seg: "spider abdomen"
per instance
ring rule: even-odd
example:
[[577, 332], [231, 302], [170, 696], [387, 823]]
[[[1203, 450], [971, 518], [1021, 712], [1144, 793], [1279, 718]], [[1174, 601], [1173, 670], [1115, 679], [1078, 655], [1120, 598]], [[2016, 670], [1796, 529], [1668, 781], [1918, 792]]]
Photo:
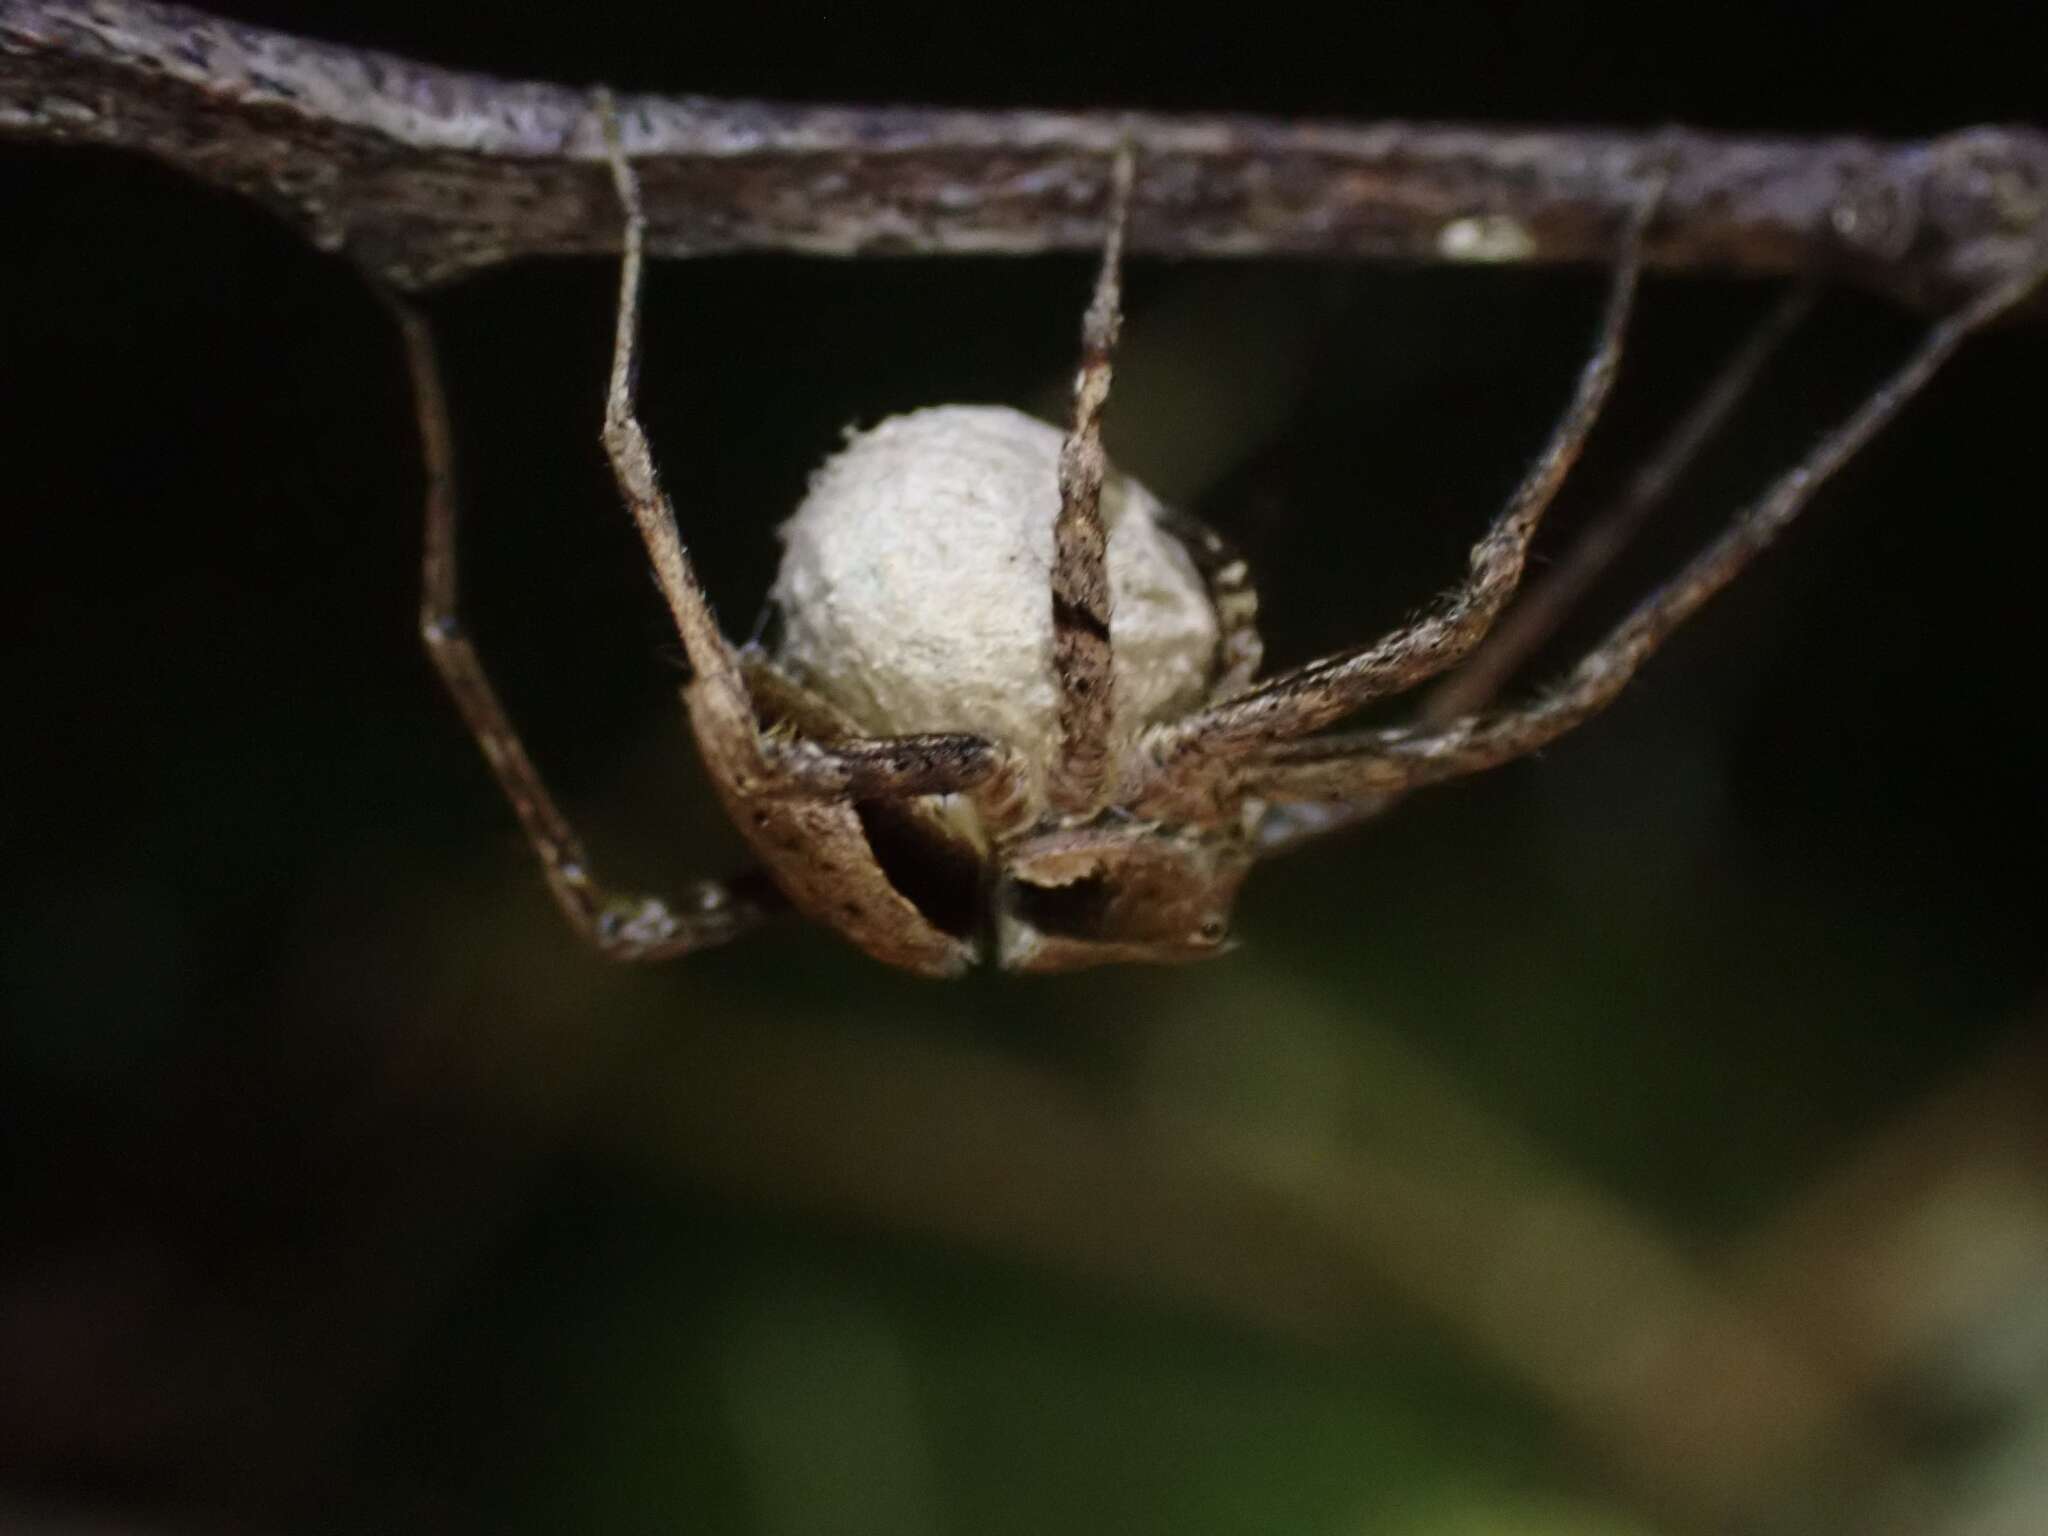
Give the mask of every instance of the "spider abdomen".
[[[944, 406], [895, 417], [855, 436], [815, 474], [805, 501], [780, 530], [786, 551], [772, 594], [784, 617], [776, 661], [874, 735], [965, 730], [1012, 745], [1037, 769], [1053, 760], [1058, 744], [1048, 576], [1059, 504], [1060, 429], [1003, 406]], [[1115, 655], [1115, 716], [1120, 745], [1142, 725], [1201, 703], [1217, 663], [1218, 619], [1201, 576], [1180, 541], [1159, 524], [1160, 504], [1143, 486], [1112, 471], [1103, 490]]]

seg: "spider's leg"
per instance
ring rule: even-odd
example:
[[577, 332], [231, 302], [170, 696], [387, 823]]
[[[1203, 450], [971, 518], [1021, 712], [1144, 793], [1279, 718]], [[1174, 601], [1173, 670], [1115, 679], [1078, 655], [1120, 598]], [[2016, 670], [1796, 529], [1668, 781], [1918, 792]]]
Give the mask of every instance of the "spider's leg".
[[864, 801], [893, 800], [958, 793], [973, 801], [991, 835], [999, 839], [1022, 829], [1028, 781], [1015, 751], [978, 736], [961, 732], [842, 739], [828, 744], [769, 736], [764, 746], [780, 780], [763, 792], [770, 797], [807, 797]]
[[1641, 268], [1643, 237], [1661, 196], [1661, 177], [1637, 203], [1626, 228], [1595, 345], [1563, 417], [1502, 511], [1471, 551], [1467, 578], [1436, 611], [1368, 645], [1325, 657], [1269, 679], [1182, 720], [1157, 728], [1149, 744], [1160, 769], [1147, 798], [1168, 806], [1208, 780], [1227, 773], [1234, 758], [1246, 750], [1320, 730], [1375, 699], [1403, 690], [1457, 663], [1477, 645], [1516, 590], [1538, 523], [1581, 452], [1614, 381]]
[[1082, 361], [1075, 381], [1073, 421], [1059, 455], [1060, 508], [1056, 518], [1050, 596], [1053, 620], [1053, 663], [1061, 744], [1048, 778], [1048, 796], [1056, 810], [1082, 814], [1100, 808], [1108, 789], [1114, 681], [1106, 532], [1099, 504], [1107, 466], [1101, 439], [1101, 418], [1111, 385], [1112, 355], [1121, 322], [1120, 264], [1134, 174], [1134, 151], [1126, 143], [1113, 161], [1104, 251], [1092, 300], [1084, 316]]
[[[1628, 544], [1707, 442], [1719, 431], [1782, 341], [1810, 310], [1817, 290], [1804, 283], [1792, 289], [1752, 332], [1672, 426], [1619, 496], [1588, 523], [1551, 568], [1503, 617], [1471, 659], [1429, 694], [1417, 715], [1420, 726], [1441, 726], [1486, 707], [1527, 659], [1545, 642]], [[1293, 805], [1275, 815], [1262, 833], [1262, 845], [1271, 853], [1368, 820], [1392, 808], [1400, 795], [1360, 796], [1329, 805]]]
[[[1244, 768], [1242, 782], [1248, 794], [1280, 802], [1325, 802], [1398, 794], [1426, 784], [1486, 769], [1541, 749], [1595, 714], [1613, 700], [1637, 669], [1676, 629], [1725, 586], [1790, 523], [1818, 488], [1892, 421], [1970, 334], [2028, 297], [2048, 276], [2048, 253], [2025, 272], [1986, 291], [1932, 327], [1912, 355], [1797, 464], [1781, 475], [1671, 581], [1648, 597], [1546, 696], [1521, 708], [1460, 718], [1447, 724], [1356, 733], [1269, 746]], [[1282, 811], [1276, 841], [1287, 841]]]
[[646, 435], [635, 413], [639, 303], [644, 260], [645, 224], [637, 178], [626, 157], [610, 94], [600, 89], [595, 99], [624, 222], [622, 259], [614, 345], [602, 437], [621, 494], [641, 534], [659, 586], [670, 610], [693, 673], [689, 697], [693, 725], [714, 771], [757, 774], [764, 768], [755, 739], [757, 734], [736, 652], [723, 636], [680, 535], [672, 505], [660, 486]]
[[1209, 688], [1209, 700], [1220, 701], [1241, 691], [1255, 675], [1263, 657], [1263, 643], [1257, 628], [1258, 596], [1246, 562], [1234, 546], [1206, 524], [1188, 513], [1167, 509], [1157, 521], [1182, 543], [1203, 579], [1219, 624], [1216, 675]]
[[1615, 561], [1743, 399], [1781, 343], [1812, 309], [1818, 289], [1804, 282], [1790, 289], [1733, 353], [1648, 456], [1617, 498], [1594, 517], [1537, 583], [1507, 613], [1466, 664], [1430, 692], [1419, 714], [1424, 723], [1443, 723], [1478, 710], [1490, 702]]
[[698, 882], [679, 903], [609, 892], [597, 879], [579, 838], [555, 802], [517, 735], [461, 622], [458, 605], [457, 510], [452, 437], [435, 351], [424, 317], [403, 300], [389, 295], [406, 348], [420, 430], [426, 491], [421, 628], [428, 654], [459, 708], [539, 858], [551, 892], [571, 924], [608, 957], [629, 960], [663, 959], [733, 939], [784, 907], [780, 895], [759, 878], [746, 877], [734, 884]]
[[752, 647], [739, 654], [757, 717], [770, 724], [764, 746], [783, 776], [783, 787], [773, 792], [875, 801], [958, 793], [972, 801], [987, 833], [997, 841], [1023, 830], [1029, 819], [1029, 778], [1015, 749], [964, 732], [884, 737], [867, 736], [842, 709], [797, 681]]

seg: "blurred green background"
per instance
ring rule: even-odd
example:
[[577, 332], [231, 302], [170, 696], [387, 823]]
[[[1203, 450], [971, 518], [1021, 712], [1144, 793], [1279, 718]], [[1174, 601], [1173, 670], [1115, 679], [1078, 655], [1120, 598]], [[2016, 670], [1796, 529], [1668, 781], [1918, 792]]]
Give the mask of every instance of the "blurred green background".
[[[415, 641], [419, 475], [396, 338], [356, 278], [253, 210], [131, 159], [11, 150], [0, 156], [0, 462], [10, 531], [0, 695], [10, 738], [0, 968], [0, 1525], [181, 1531], [1282, 1532], [2034, 1531], [2048, 1525], [2048, 1040], [2044, 1035], [2039, 574], [2048, 564], [2039, 449], [2043, 338], [2029, 327], [1984, 339], [1597, 723], [1537, 761], [1418, 797], [1385, 822], [1271, 866], [1246, 891], [1235, 954], [1201, 968], [928, 985], [796, 925], [668, 968], [611, 970], [576, 945]], [[1324, 32], [1278, 17], [1229, 33], [1112, 17], [1078, 40], [1056, 17], [542, 10], [483, 21], [378, 5], [245, 5], [236, 15], [507, 75], [720, 93], [1913, 134], [2037, 114], [2039, 54], [1963, 21], [1893, 36], [1782, 8], [1706, 36], [1688, 18], [1466, 4]], [[1270, 656], [1284, 665], [1384, 629], [1444, 587], [1560, 408], [1594, 325], [1601, 273], [1137, 263], [1108, 441], [1123, 466], [1237, 538], [1261, 579]], [[657, 889], [738, 863], [673, 702], [680, 662], [596, 445], [613, 269], [570, 262], [498, 270], [434, 297], [462, 448], [472, 626], [531, 747], [613, 878]], [[774, 570], [774, 529], [843, 425], [942, 400], [1057, 409], [1090, 276], [1086, 259], [843, 262], [746, 257], [656, 267], [646, 310], [644, 415], [727, 627], [744, 632]], [[1830, 296], [1545, 664], [1565, 662], [1911, 345], [1916, 319], [1846, 292]], [[1552, 530], [1567, 542], [1776, 297], [1769, 284], [1653, 279], [1616, 400]]]

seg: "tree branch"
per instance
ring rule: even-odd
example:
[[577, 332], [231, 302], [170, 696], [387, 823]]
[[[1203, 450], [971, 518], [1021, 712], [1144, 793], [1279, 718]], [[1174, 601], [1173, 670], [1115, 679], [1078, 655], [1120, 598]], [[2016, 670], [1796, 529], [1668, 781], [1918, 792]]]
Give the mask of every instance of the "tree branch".
[[[2015, 269], [2048, 224], [2048, 134], [1981, 127], [1915, 143], [1401, 124], [1307, 124], [1248, 117], [810, 106], [630, 95], [620, 102], [627, 145], [639, 164], [655, 253], [672, 257], [748, 249], [851, 255], [1094, 249], [1111, 152], [1127, 133], [1141, 153], [1130, 246], [1143, 254], [1559, 263], [1603, 258], [1651, 160], [1674, 172], [1650, 256], [1662, 269], [1832, 274], [1916, 304], [1936, 305]], [[619, 229], [586, 92], [458, 73], [370, 51], [314, 42], [143, 0], [0, 0], [0, 141], [94, 144], [141, 151], [273, 207], [323, 249], [344, 250], [395, 282], [417, 288], [525, 256], [614, 252]]]

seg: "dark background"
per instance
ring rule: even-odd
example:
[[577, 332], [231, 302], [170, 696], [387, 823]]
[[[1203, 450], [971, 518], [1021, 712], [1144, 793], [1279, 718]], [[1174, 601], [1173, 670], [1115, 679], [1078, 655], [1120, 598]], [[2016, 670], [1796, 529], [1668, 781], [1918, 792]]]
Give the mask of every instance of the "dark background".
[[[0, 152], [0, 476], [11, 535], [0, 569], [7, 879], [0, 932], [0, 1519], [24, 1526], [89, 1510], [168, 1530], [1633, 1531], [1794, 1514], [1839, 1485], [1920, 1488], [1934, 1530], [2027, 1503], [2048, 1410], [2048, 1167], [2037, 1139], [2047, 754], [2039, 726], [2042, 336], [1986, 337], [1595, 725], [1537, 761], [1418, 798], [1388, 822], [1269, 868], [1245, 894], [1235, 955], [1196, 969], [920, 984], [796, 926], [658, 970], [610, 970], [572, 939], [415, 641], [419, 474], [396, 340], [356, 276], [253, 209], [133, 158]], [[508, 76], [715, 94], [1911, 135], [2041, 117], [2041, 54], [1989, 10], [1931, 10], [1887, 30], [1861, 8], [1714, 13], [1450, 4], [1314, 23], [1279, 12], [1133, 15], [625, 6], [464, 11], [359, 3], [233, 7], [242, 18]], [[1139, 263], [1109, 436], [1125, 467], [1234, 535], [1254, 558], [1280, 663], [1370, 634], [1444, 587], [1562, 403], [1595, 319], [1599, 273]], [[612, 874], [657, 888], [737, 862], [674, 708], [677, 655], [596, 445], [614, 269], [570, 262], [503, 269], [435, 296], [463, 454], [473, 626], [529, 743]], [[645, 417], [728, 627], [744, 630], [773, 572], [775, 528], [843, 424], [947, 399], [1057, 408], [1090, 271], [1087, 261], [732, 259], [657, 267], [646, 310]], [[1549, 657], [1564, 661], [1911, 345], [1919, 320], [1849, 293], [1830, 295], [1675, 501]], [[1618, 397], [1553, 531], [1568, 537], [1775, 296], [1762, 283], [1652, 280]], [[1830, 1430], [1788, 1464], [1746, 1443], [1783, 1403], [1761, 1361], [1818, 1384]]]

